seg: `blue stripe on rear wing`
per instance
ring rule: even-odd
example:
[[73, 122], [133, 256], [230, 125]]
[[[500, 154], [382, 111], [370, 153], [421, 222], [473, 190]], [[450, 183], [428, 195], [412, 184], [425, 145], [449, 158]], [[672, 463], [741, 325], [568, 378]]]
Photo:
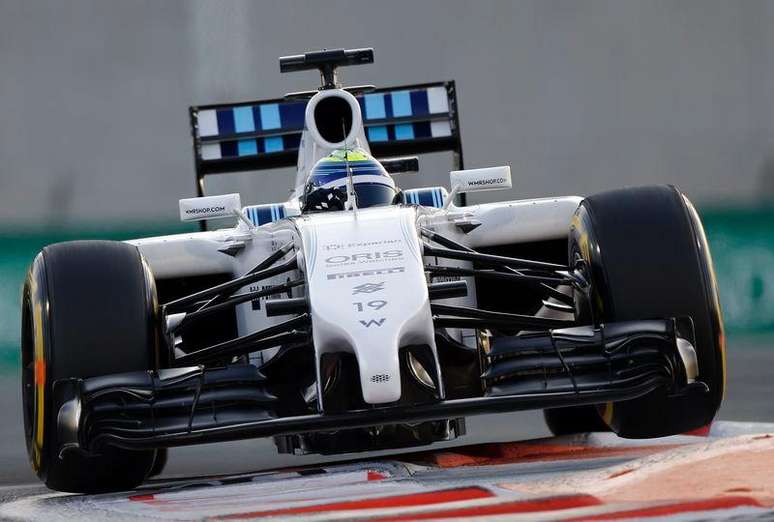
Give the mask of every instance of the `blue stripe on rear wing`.
[[[232, 104], [211, 105], [191, 107], [190, 112], [196, 167], [197, 193], [204, 196], [204, 177], [210, 174], [270, 169], [296, 165], [307, 100], [276, 99]], [[382, 157], [452, 150], [455, 154], [455, 169], [463, 168], [455, 85], [453, 81], [378, 89], [367, 94], [357, 96], [363, 116], [363, 120], [372, 154], [377, 158]]]

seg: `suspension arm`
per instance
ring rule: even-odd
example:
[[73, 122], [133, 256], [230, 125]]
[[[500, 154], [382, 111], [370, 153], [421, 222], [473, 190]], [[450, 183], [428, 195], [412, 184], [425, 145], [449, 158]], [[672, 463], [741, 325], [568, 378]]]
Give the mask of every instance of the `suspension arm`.
[[283, 293], [295, 287], [305, 284], [304, 279], [297, 279], [266, 288], [261, 290], [243, 293], [228, 298], [219, 303], [207, 306], [207, 304], [196, 311], [188, 313], [184, 318], [172, 331], [179, 331], [184, 329], [198, 319], [232, 307], [242, 303], [265, 297]]
[[226, 357], [231, 357], [303, 340], [308, 338], [308, 332], [295, 330], [304, 327], [310, 323], [310, 317], [307, 313], [256, 332], [195, 351], [175, 358], [174, 366], [188, 366], [192, 364], [198, 364], [220, 360]]
[[[462, 252], [475, 253], [473, 249], [452, 240], [425, 227], [420, 227], [420, 232], [424, 237], [449, 249]], [[545, 292], [548, 296], [553, 298], [566, 305], [573, 306], [574, 302], [573, 297], [565, 294], [545, 282], [534, 282], [533, 284]], [[522, 275], [522, 272], [512, 267], [503, 265], [498, 265], [505, 271], [513, 274]], [[425, 246], [433, 246], [425, 244]]]
[[434, 315], [451, 316], [480, 319], [484, 321], [488, 320], [499, 325], [506, 325], [514, 327], [539, 329], [558, 328], [573, 326], [577, 323], [571, 321], [517, 314], [490, 311], [468, 307], [448, 305], [433, 303], [431, 309]]
[[[291, 240], [284, 244], [280, 248], [247, 272], [246, 275], [255, 273], [265, 269], [273, 265], [293, 249], [295, 243]], [[198, 308], [197, 311], [201, 311], [223, 301], [227, 298], [232, 295], [235, 290], [231, 290], [215, 296]]]
[[251, 273], [245, 275], [212, 287], [178, 299], [167, 303], [164, 307], [166, 313], [183, 308], [203, 299], [215, 296], [219, 296], [231, 293], [251, 283], [265, 279], [293, 270], [297, 269], [297, 259], [295, 256], [282, 264]]
[[560, 275], [545, 276], [529, 275], [521, 273], [514, 273], [491, 270], [471, 269], [467, 268], [432, 265], [426, 265], [425, 270], [432, 274], [469, 276], [502, 280], [537, 284], [540, 283], [547, 283], [557, 285], [564, 285], [573, 284], [574, 280], [568, 276]]
[[518, 268], [548, 271], [567, 271], [567, 266], [546, 262], [481, 253], [434, 247], [425, 243], [424, 246], [424, 255], [450, 259], [471, 261], [492, 266], [507, 266]]

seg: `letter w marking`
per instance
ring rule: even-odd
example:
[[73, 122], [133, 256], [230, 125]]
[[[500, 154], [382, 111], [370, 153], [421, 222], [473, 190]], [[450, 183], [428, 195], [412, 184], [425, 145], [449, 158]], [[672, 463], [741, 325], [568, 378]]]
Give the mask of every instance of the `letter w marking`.
[[381, 318], [377, 320], [375, 319], [367, 320], [369, 321], [361, 320], [359, 321], [362, 325], [368, 328], [369, 327], [373, 325], [375, 325], [378, 327], [382, 326], [386, 319], [387, 318]]

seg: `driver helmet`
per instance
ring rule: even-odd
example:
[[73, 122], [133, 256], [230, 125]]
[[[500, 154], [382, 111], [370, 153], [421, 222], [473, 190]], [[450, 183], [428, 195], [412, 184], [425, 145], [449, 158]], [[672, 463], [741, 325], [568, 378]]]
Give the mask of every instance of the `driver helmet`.
[[320, 159], [312, 169], [304, 189], [302, 199], [302, 211], [309, 212], [336, 210], [344, 210], [347, 199], [347, 166], [351, 169], [354, 189], [357, 199], [357, 208], [392, 205], [399, 201], [399, 192], [393, 180], [382, 165], [362, 149], [357, 148], [350, 150], [339, 149]]

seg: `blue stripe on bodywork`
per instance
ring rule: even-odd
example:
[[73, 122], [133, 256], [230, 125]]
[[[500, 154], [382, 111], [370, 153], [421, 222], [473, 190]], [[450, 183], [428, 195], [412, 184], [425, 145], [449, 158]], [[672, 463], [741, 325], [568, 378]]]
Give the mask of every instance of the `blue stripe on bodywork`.
[[253, 114], [253, 119], [255, 130], [259, 131], [263, 130], [261, 121], [261, 117], [260, 106], [251, 106], [251, 110]]
[[443, 193], [441, 188], [436, 187], [434, 188], [430, 188], [412, 189], [404, 191], [404, 201], [408, 204], [413, 204], [437, 208], [442, 208], [444, 203]]
[[385, 116], [388, 120], [393, 118], [392, 97], [387, 95], [384, 95], [385, 112]]
[[220, 143], [221, 155], [222, 158], [234, 157], [238, 155], [237, 148], [237, 142], [232, 140], [233, 141], [224, 141]]
[[284, 205], [280, 204], [268, 204], [264, 205], [258, 205], [245, 207], [244, 210], [247, 214], [248, 218], [254, 225], [259, 226], [272, 222], [275, 222], [285, 218], [286, 214]]
[[277, 152], [284, 150], [282, 136], [278, 136], [274, 137], [266, 137], [264, 140], [264, 149], [266, 153]]
[[[318, 173], [314, 175], [315, 183], [323, 185], [336, 181], [341, 180], [343, 184], [347, 177], [346, 170], [342, 169], [338, 171], [327, 173]], [[361, 175], [381, 176], [385, 185], [390, 185], [390, 178], [387, 176], [382, 176], [380, 171], [375, 170], [371, 171], [362, 171], [358, 172], [353, 170], [353, 178], [356, 178]], [[371, 181], [375, 183], [379, 181]]]
[[419, 121], [413, 123], [414, 131], [414, 138], [428, 138], [432, 137], [431, 128], [431, 123], [428, 121]]
[[388, 141], [388, 135], [386, 126], [377, 126], [375, 127], [368, 127], [368, 135], [369, 141], [375, 142], [379, 142]]
[[411, 123], [401, 124], [395, 125], [395, 140], [409, 140], [414, 139], [414, 132], [413, 127]]
[[255, 139], [245, 139], [237, 141], [238, 147], [238, 155], [243, 156], [254, 155], [258, 153], [257, 148], [257, 144]]
[[391, 94], [393, 113], [393, 117], [403, 117], [412, 115], [411, 97], [409, 91], [398, 91]]
[[217, 123], [218, 122], [219, 135], [226, 135], [234, 133], [234, 115], [232, 110], [227, 109], [223, 110], [216, 110]]
[[263, 130], [277, 129], [281, 128], [281, 122], [278, 104], [267, 104], [260, 106], [261, 124]]
[[299, 149], [300, 145], [301, 133], [295, 134], [285, 134], [283, 137], [283, 143], [285, 150]]
[[296, 103], [287, 103], [279, 106], [281, 128], [287, 130], [301, 130], [304, 126], [306, 102], [300, 102]]
[[365, 119], [383, 119], [386, 117], [384, 95], [380, 94], [368, 94], [364, 96], [365, 110]]
[[261, 225], [268, 223], [273, 221], [273, 217], [271, 212], [271, 208], [259, 207], [259, 220]]
[[415, 90], [410, 92], [412, 110], [412, 114], [418, 116], [425, 115], [429, 114], [429, 109], [428, 98], [426, 88], [421, 90]]
[[250, 132], [254, 132], [255, 130], [252, 108], [248, 106], [249, 107], [236, 107], [233, 109], [234, 125], [236, 133]]

